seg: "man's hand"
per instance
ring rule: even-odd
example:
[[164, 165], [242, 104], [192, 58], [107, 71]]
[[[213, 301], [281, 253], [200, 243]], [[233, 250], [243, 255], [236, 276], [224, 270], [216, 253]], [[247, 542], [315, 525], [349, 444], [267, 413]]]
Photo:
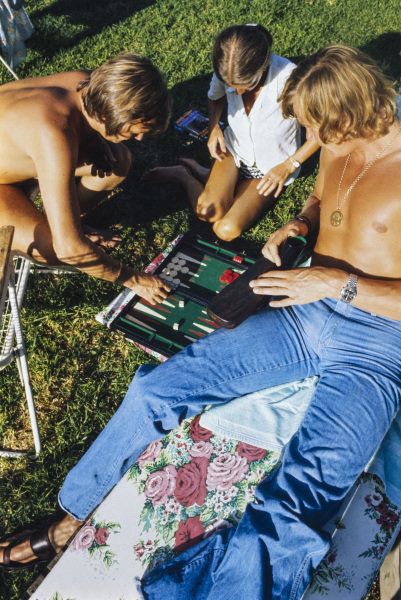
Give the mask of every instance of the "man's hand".
[[211, 157], [219, 161], [222, 161], [223, 157], [222, 155], [226, 155], [227, 151], [225, 143], [224, 136], [223, 132], [218, 124], [217, 124], [210, 132], [207, 144]]
[[286, 296], [286, 298], [278, 300], [273, 300], [268, 305], [272, 307], [284, 307], [299, 304], [304, 304], [317, 301], [325, 297], [339, 298], [341, 289], [345, 284], [349, 275], [340, 269], [320, 267], [315, 267], [294, 269], [286, 271], [270, 271], [262, 275], [257, 279], [250, 282], [250, 286], [256, 294], [279, 296]]
[[267, 196], [275, 191], [274, 198], [278, 198], [283, 189], [286, 180], [295, 170], [292, 164], [287, 160], [271, 168], [259, 182], [256, 188], [260, 195]]
[[279, 253], [279, 249], [282, 243], [289, 237], [295, 237], [299, 235], [304, 236], [308, 235], [308, 226], [300, 221], [292, 220], [276, 231], [271, 235], [262, 249], [263, 256], [272, 262], [277, 266], [281, 266], [281, 259]]
[[118, 158], [117, 149], [118, 145], [107, 141], [98, 134], [84, 145], [82, 151], [84, 152], [85, 160], [85, 164], [91, 165], [91, 175], [103, 178], [112, 174], [118, 164]]
[[153, 305], [160, 303], [167, 297], [171, 289], [163, 280], [156, 276], [144, 273], [136, 273], [130, 277], [130, 278], [123, 282], [123, 286], [127, 287], [143, 298], [148, 301]]

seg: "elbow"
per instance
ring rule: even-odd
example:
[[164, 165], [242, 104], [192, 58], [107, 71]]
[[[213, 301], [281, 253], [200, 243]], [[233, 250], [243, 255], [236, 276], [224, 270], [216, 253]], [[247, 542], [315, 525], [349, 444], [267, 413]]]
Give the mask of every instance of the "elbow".
[[62, 263], [79, 268], [82, 263], [86, 262], [88, 255], [93, 253], [87, 244], [84, 243], [79, 240], [75, 241], [62, 240], [57, 243], [54, 243], [54, 250], [58, 260]]

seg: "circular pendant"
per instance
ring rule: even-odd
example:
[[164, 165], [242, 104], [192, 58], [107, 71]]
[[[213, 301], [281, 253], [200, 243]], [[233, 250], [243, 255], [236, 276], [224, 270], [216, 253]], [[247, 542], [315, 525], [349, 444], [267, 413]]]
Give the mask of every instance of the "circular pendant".
[[337, 227], [341, 224], [343, 217], [343, 213], [338, 209], [334, 211], [333, 211], [330, 217], [330, 222], [333, 227]]

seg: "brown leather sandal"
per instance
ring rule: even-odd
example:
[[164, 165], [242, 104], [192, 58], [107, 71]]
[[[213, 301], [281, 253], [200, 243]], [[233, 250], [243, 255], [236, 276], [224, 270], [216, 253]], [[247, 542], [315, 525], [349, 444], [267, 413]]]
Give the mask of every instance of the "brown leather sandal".
[[[9, 546], [3, 547], [3, 561], [0, 565], [0, 567], [9, 570], [25, 569], [41, 563], [47, 563], [57, 554], [48, 536], [49, 527], [49, 523], [37, 529], [28, 528], [13, 535], [4, 537], [0, 542], [9, 542]], [[29, 541], [33, 553], [35, 558], [28, 562], [22, 562], [11, 560], [11, 551], [24, 541]]]

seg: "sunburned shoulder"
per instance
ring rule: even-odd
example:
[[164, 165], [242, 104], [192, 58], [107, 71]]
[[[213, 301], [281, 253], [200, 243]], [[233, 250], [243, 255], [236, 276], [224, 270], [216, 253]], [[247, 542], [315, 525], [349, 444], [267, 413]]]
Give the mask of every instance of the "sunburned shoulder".
[[22, 86], [8, 87], [7, 94], [0, 94], [0, 103], [2, 108], [0, 122], [7, 123], [18, 128], [22, 126], [51, 128], [59, 130], [68, 130], [78, 117], [79, 109], [77, 104], [76, 89], [78, 83], [87, 76], [87, 72], [81, 71], [67, 73], [60, 73], [53, 76], [24, 80]]

